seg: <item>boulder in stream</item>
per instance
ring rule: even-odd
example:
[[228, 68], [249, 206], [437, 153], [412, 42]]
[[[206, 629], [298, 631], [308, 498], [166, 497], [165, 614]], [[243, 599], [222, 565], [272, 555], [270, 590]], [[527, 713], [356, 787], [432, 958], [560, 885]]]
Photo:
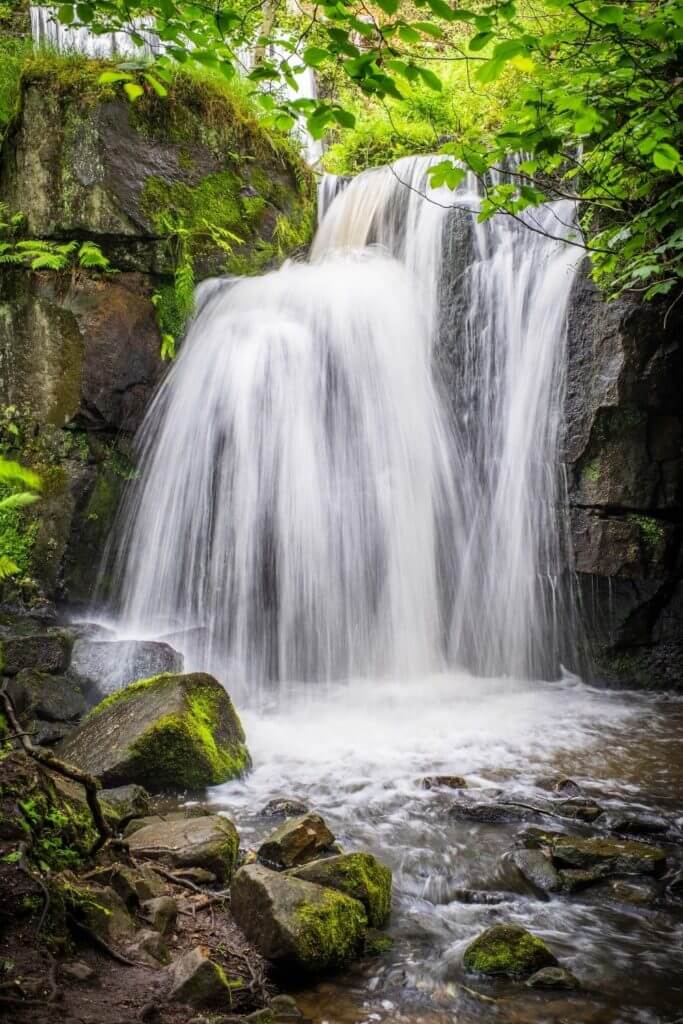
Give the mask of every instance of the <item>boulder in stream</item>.
[[259, 864], [251, 864], [240, 869], [235, 876], [231, 891], [231, 906], [233, 917], [246, 936], [266, 958], [283, 966], [288, 966], [306, 973], [319, 973], [342, 965], [361, 953], [368, 922], [364, 908], [360, 902], [342, 893], [290, 875], [271, 870]]
[[174, 789], [199, 790], [207, 786], [219, 784], [241, 775], [250, 764], [244, 733], [238, 716], [226, 691], [212, 676], [201, 673], [180, 675], [167, 674], [139, 681], [107, 698], [91, 711], [86, 721], [59, 746], [59, 755], [98, 777], [109, 787], [138, 782], [151, 790]]
[[492, 976], [528, 977], [543, 968], [557, 966], [557, 959], [543, 941], [520, 926], [508, 924], [499, 924], [489, 928], [477, 937], [465, 950], [463, 961], [465, 969], [469, 972]]
[[286, 821], [261, 844], [257, 852], [259, 861], [269, 866], [280, 869], [296, 867], [315, 859], [321, 854], [329, 850], [334, 842], [334, 837], [319, 814], [309, 813]]
[[391, 901], [392, 877], [390, 869], [378, 861], [372, 854], [362, 852], [334, 856], [313, 861], [288, 873], [292, 876], [315, 883], [327, 888], [334, 889], [357, 900], [364, 906], [369, 924], [374, 928], [378, 928], [385, 923], [390, 911]]

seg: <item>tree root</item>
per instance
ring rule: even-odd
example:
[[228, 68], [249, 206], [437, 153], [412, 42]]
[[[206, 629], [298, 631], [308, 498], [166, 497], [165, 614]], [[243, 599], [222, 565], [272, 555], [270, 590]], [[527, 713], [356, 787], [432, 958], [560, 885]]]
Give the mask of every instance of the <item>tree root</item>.
[[152, 970], [156, 969], [151, 965], [140, 961], [136, 961], [126, 957], [110, 946], [107, 942], [86, 926], [70, 917], [71, 926], [86, 937], [113, 960], [126, 966], [140, 967]]
[[106, 821], [98, 798], [99, 782], [95, 777], [59, 759], [51, 751], [36, 747], [22, 730], [12, 699], [6, 691], [6, 680], [0, 689], [0, 698], [8, 720], [24, 751], [41, 765], [83, 786], [90, 811], [99, 836], [89, 852], [91, 856], [98, 852], [113, 834]]

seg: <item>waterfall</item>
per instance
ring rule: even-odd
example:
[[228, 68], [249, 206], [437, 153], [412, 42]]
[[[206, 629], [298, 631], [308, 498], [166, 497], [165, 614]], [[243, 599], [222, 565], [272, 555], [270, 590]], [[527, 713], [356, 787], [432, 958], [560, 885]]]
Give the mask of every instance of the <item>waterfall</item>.
[[[571, 658], [575, 626], [562, 535], [562, 489], [557, 450], [563, 396], [565, 321], [576, 251], [505, 216], [479, 224], [480, 184], [471, 175], [456, 194], [427, 186], [430, 158], [406, 158], [389, 167], [322, 183], [321, 219], [309, 260], [257, 278], [213, 280], [200, 287], [197, 313], [174, 366], [159, 391], [140, 432], [140, 475], [129, 491], [112, 547], [123, 628], [133, 635], [179, 634], [187, 663], [212, 669], [235, 689], [252, 690], [263, 683], [386, 675], [420, 675], [458, 665], [476, 674], [552, 678]], [[529, 225], [561, 236], [573, 225], [571, 204], [557, 203], [529, 214]]]
[[80, 24], [64, 25], [57, 19], [57, 7], [30, 5], [32, 39], [36, 46], [66, 53], [81, 53], [91, 58], [110, 59], [126, 55], [131, 56], [152, 58], [163, 49], [163, 44], [154, 31], [154, 19], [150, 17], [140, 17], [131, 21], [130, 30], [143, 40], [143, 46], [138, 46], [127, 31], [95, 33], [88, 26]]

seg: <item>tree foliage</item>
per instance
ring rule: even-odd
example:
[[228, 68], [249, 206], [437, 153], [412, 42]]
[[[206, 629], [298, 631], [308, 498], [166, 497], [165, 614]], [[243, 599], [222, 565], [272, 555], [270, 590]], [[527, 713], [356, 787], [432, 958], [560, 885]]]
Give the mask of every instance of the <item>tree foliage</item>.
[[[518, 72], [518, 85], [504, 102], [498, 131], [488, 136], [472, 126], [443, 145], [444, 160], [433, 168], [434, 182], [457, 188], [465, 167], [480, 176], [488, 188], [481, 217], [500, 213], [516, 216], [551, 197], [568, 196], [581, 200], [582, 226], [597, 280], [613, 293], [636, 288], [648, 298], [667, 292], [673, 300], [680, 294], [683, 237], [680, 141], [682, 0], [624, 0], [608, 4], [597, 0], [471, 0], [466, 8], [450, 0], [343, 0], [315, 4], [302, 1], [294, 12], [284, 0], [218, 0], [214, 3], [188, 3], [171, 0], [131, 3], [126, 0], [96, 0], [59, 6], [58, 18], [66, 25], [82, 21], [94, 31], [125, 30], [142, 49], [146, 41], [130, 18], [148, 17], [163, 45], [153, 66], [126, 58], [120, 69], [122, 87], [133, 102], [148, 87], [162, 94], [171, 63], [195, 62], [231, 77], [241, 71], [262, 87], [261, 102], [280, 129], [290, 126], [297, 117], [304, 118], [313, 136], [354, 126], [354, 115], [341, 90], [328, 90], [320, 100], [295, 93], [304, 68], [314, 68], [323, 79], [331, 73], [373, 101], [402, 103], [417, 88], [443, 92], [445, 68], [457, 61], [465, 66], [469, 88], [487, 92], [511, 66]], [[491, 169], [511, 166], [515, 164], [513, 180], [492, 185]], [[248, 48], [258, 58], [252, 67], [246, 55]], [[290, 95], [277, 90], [284, 82]]]

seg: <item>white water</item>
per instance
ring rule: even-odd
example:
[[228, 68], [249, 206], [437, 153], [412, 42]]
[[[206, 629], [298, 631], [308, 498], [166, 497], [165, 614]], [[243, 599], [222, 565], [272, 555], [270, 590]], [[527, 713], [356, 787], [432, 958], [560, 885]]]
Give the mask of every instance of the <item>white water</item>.
[[[188, 664], [211, 668], [234, 690], [255, 694], [264, 681], [326, 680], [356, 676], [415, 676], [458, 665], [482, 675], [547, 678], [558, 674], [575, 625], [562, 599], [567, 578], [561, 547], [557, 446], [563, 395], [564, 325], [575, 252], [504, 217], [480, 226], [473, 214], [450, 210], [454, 196], [444, 188], [424, 197], [429, 158], [414, 158], [360, 176], [345, 188], [331, 184], [309, 264], [290, 264], [260, 279], [210, 281], [200, 291], [198, 316], [141, 429], [140, 481], [128, 496], [116, 545], [115, 571], [121, 587], [123, 627], [129, 634], [151, 636], [180, 629], [193, 630], [183, 651]], [[435, 362], [447, 343], [453, 350], [452, 422]], [[559, 204], [537, 215], [551, 228], [572, 216], [570, 207]], [[472, 177], [456, 197], [458, 206], [476, 210], [480, 200]], [[461, 238], [456, 261], [452, 257], [453, 237]]]

